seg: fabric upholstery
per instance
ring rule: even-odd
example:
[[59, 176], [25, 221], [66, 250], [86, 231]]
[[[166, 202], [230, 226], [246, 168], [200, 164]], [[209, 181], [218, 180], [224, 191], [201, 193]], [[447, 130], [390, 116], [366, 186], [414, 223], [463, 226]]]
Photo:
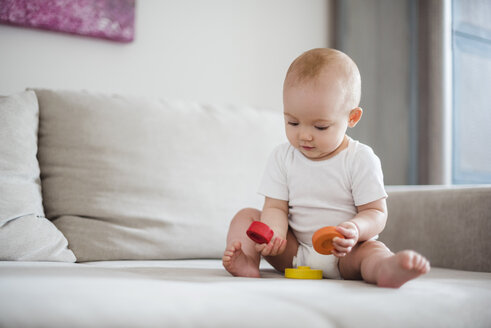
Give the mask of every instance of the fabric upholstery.
[[433, 266], [466, 270], [491, 272], [491, 239], [489, 235], [491, 228], [491, 186], [487, 185], [480, 186], [420, 186], [388, 187], [388, 221], [385, 229], [381, 235], [381, 239], [394, 251], [405, 249], [413, 249], [425, 255], [431, 262]]
[[38, 104], [34, 91], [27, 91], [14, 95], [0, 97], [0, 260], [41, 261], [60, 261], [75, 262], [75, 256], [67, 247], [67, 240], [59, 230], [49, 221], [45, 218], [42, 202], [39, 165], [37, 160]]
[[301, 280], [287, 279], [263, 262], [261, 279], [233, 277], [224, 270], [220, 260], [173, 260], [169, 261], [108, 261], [77, 263], [42, 263], [0, 262], [0, 327], [7, 327], [185, 327], [307, 327], [311, 328], [348, 327], [398, 327], [478, 327], [487, 328], [491, 326], [489, 303], [491, 296], [491, 273], [471, 272], [434, 268], [426, 275], [407, 283], [399, 289], [381, 288], [360, 281], [340, 280]]
[[39, 165], [36, 157], [37, 149], [38, 115], [38, 105], [35, 93], [31, 91], [27, 91], [18, 94], [0, 97], [0, 215], [0, 225], [13, 218], [32, 213], [43, 216], [44, 214], [42, 203], [41, 188], [39, 177]]
[[223, 251], [228, 225], [234, 214], [244, 206], [261, 207], [261, 198], [256, 192], [268, 155], [275, 145], [284, 141], [282, 113], [244, 107], [210, 106], [194, 103], [104, 94], [79, 91], [36, 90], [40, 108], [39, 154], [45, 210], [47, 217], [65, 234], [78, 261], [128, 259], [163, 259], [220, 257]]
[[67, 248], [68, 242], [62, 233], [55, 227], [53, 223], [45, 218], [33, 214], [29, 214], [16, 218], [5, 223], [0, 229], [0, 260], [35, 261], [76, 262], [75, 256], [72, 251]]

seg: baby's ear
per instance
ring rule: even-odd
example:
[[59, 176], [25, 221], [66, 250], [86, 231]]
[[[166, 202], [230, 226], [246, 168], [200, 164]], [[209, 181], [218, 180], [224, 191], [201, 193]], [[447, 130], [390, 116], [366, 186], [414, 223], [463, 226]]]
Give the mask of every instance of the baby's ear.
[[351, 128], [353, 128], [360, 120], [362, 116], [363, 112], [362, 108], [358, 107], [356, 108], [355, 108], [350, 111], [348, 125]]

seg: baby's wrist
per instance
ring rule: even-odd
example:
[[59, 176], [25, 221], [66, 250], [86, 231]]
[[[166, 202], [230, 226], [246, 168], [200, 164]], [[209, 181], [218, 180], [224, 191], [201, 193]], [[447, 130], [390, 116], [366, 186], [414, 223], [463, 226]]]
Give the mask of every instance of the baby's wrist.
[[356, 232], [357, 239], [359, 239], [361, 234], [360, 228], [359, 228], [358, 224], [354, 221], [350, 221], [352, 220], [348, 221], [349, 222], [353, 224], [355, 228]]
[[278, 226], [271, 222], [268, 222], [268, 219], [261, 218], [260, 222], [261, 222], [267, 225], [273, 232], [273, 237], [271, 238], [278, 238], [286, 239], [287, 231], [288, 230], [284, 231], [284, 229]]
[[287, 233], [274, 228], [272, 228], [272, 229], [274, 233], [274, 237], [272, 238], [276, 237], [277, 238], [286, 239], [286, 237]]

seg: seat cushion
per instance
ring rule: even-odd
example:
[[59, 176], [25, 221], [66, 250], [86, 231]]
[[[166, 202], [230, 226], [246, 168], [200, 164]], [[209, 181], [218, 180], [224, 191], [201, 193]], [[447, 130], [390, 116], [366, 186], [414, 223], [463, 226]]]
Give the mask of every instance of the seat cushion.
[[220, 260], [176, 260], [170, 261], [127, 261], [72, 263], [24, 263], [0, 262], [0, 327], [142, 327], [323, 327], [491, 327], [491, 313], [488, 309], [491, 296], [491, 273], [471, 272], [434, 268], [426, 275], [407, 283], [399, 289], [381, 288], [360, 281], [338, 280], [307, 280], [287, 279], [264, 262], [261, 279], [233, 277], [224, 270]]

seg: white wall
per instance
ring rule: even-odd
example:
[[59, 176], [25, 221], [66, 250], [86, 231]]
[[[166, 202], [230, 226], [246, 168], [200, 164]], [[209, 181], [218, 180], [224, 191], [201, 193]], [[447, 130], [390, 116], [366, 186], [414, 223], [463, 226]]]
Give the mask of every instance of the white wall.
[[194, 100], [211, 103], [247, 104], [262, 107], [279, 109], [282, 105], [281, 94], [282, 80], [291, 61], [304, 50], [328, 46], [328, 0], [206, 0], [137, 0], [135, 42], [128, 44], [120, 44], [108, 41], [39, 30], [0, 25], [0, 94], [11, 94], [30, 87], [81, 89]]

